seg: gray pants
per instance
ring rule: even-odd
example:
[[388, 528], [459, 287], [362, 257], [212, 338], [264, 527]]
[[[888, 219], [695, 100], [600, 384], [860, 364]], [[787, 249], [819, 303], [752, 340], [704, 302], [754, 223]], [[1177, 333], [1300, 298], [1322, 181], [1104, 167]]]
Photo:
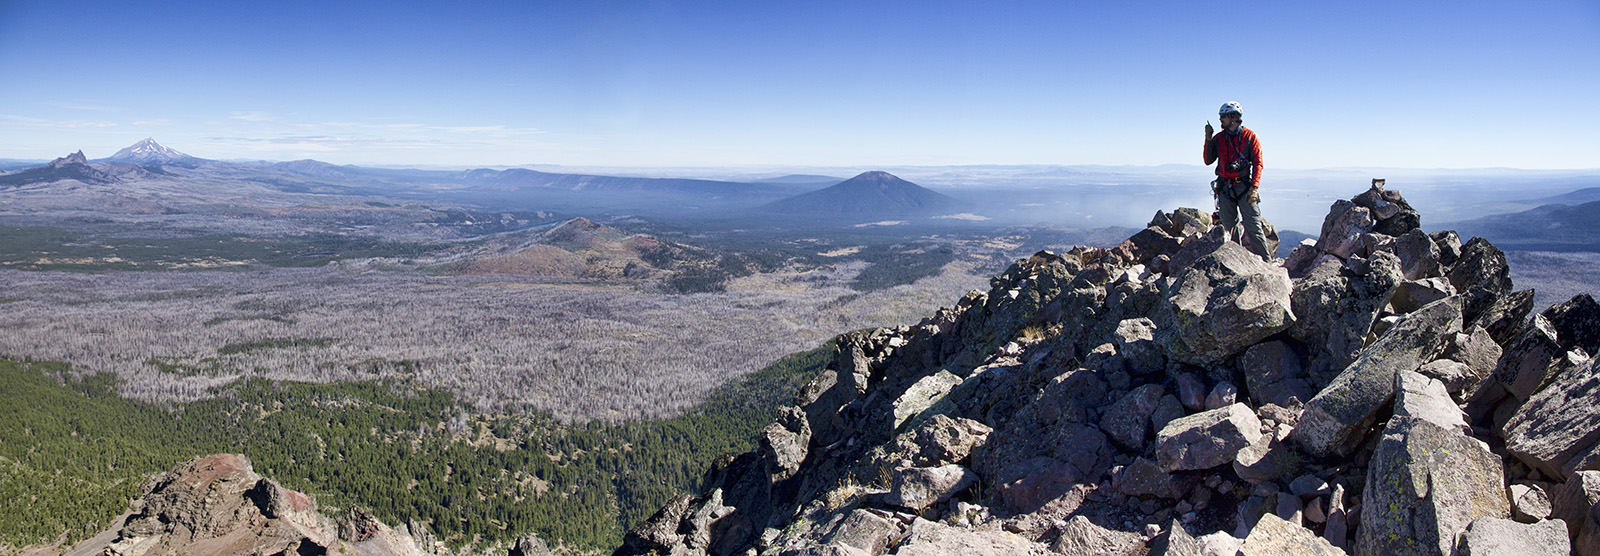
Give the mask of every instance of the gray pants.
[[[1261, 223], [1259, 197], [1247, 182], [1233, 185], [1221, 185], [1218, 197], [1218, 204], [1222, 226], [1227, 230], [1231, 238], [1264, 259], [1270, 261], [1275, 257], [1266, 251], [1266, 237]], [[1243, 235], [1238, 225], [1242, 217], [1243, 223]]]

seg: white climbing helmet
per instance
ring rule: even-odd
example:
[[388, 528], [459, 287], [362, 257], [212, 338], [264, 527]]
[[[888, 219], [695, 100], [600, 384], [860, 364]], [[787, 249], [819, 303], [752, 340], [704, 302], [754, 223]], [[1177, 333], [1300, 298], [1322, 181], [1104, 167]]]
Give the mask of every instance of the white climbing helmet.
[[1231, 114], [1238, 114], [1241, 118], [1243, 114], [1241, 105], [1237, 102], [1230, 101], [1221, 106], [1219, 110], [1219, 115]]

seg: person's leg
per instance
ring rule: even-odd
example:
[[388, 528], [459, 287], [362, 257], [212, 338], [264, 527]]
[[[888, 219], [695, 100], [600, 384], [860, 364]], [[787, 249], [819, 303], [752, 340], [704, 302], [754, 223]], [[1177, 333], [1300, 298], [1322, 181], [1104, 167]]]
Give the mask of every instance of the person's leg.
[[1237, 204], [1238, 210], [1241, 215], [1245, 230], [1245, 238], [1240, 243], [1252, 252], [1269, 261], [1275, 258], [1274, 254], [1267, 253], [1265, 236], [1260, 215], [1259, 198], [1253, 191], [1245, 195], [1243, 201]]
[[1228, 187], [1224, 186], [1222, 191], [1218, 196], [1218, 210], [1220, 214], [1220, 224], [1227, 233], [1228, 237], [1236, 242], [1240, 240], [1238, 235], [1239, 211], [1239, 207], [1229, 195]]

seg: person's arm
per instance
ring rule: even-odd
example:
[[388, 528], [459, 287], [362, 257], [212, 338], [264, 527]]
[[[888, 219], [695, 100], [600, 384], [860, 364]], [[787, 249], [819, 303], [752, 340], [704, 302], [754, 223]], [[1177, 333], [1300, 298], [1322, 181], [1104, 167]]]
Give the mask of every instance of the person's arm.
[[1205, 129], [1206, 135], [1206, 139], [1203, 148], [1203, 159], [1206, 165], [1212, 165], [1217, 159], [1213, 129], [1208, 121]]
[[1253, 135], [1251, 143], [1251, 159], [1253, 167], [1251, 174], [1252, 178], [1251, 188], [1258, 188], [1264, 167], [1262, 159], [1262, 151], [1258, 135]]

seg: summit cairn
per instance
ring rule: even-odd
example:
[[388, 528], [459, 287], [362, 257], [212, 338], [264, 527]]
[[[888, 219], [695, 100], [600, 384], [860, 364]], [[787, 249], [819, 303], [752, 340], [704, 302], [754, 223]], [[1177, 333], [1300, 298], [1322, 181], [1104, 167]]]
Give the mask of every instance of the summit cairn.
[[1600, 554], [1600, 368], [1590, 356], [1600, 345], [1600, 305], [1584, 294], [1532, 317], [1532, 291], [1513, 291], [1505, 255], [1481, 237], [1464, 242], [1453, 232], [1424, 233], [1420, 214], [1397, 192], [1376, 183], [1358, 196], [1333, 203], [1318, 239], [1305, 241], [1278, 265], [1249, 256], [1194, 208], [1161, 213], [1120, 246], [1036, 253], [917, 325], [840, 335], [834, 360], [761, 435], [759, 451], [721, 458], [707, 471], [702, 492], [682, 494], [627, 535], [618, 553], [813, 555], [1166, 554]]

